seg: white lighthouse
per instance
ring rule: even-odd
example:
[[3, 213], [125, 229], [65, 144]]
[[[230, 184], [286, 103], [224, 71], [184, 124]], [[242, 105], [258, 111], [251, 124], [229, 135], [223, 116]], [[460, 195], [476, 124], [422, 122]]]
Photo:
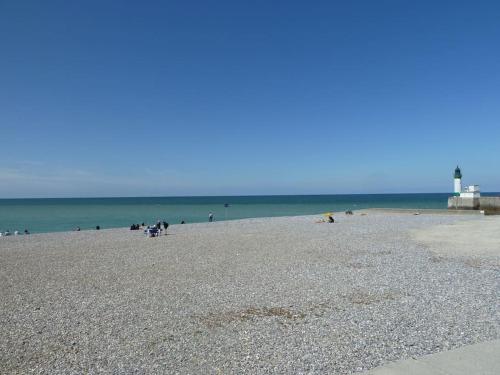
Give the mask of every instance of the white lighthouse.
[[500, 197], [481, 197], [479, 185], [469, 185], [462, 188], [462, 176], [460, 168], [457, 166], [454, 172], [454, 196], [448, 198], [448, 209], [473, 210], [482, 210], [482, 214], [487, 211], [492, 212], [500, 212]]
[[460, 168], [457, 166], [454, 173], [454, 195], [459, 196], [462, 190], [462, 186], [461, 181], [462, 176]]

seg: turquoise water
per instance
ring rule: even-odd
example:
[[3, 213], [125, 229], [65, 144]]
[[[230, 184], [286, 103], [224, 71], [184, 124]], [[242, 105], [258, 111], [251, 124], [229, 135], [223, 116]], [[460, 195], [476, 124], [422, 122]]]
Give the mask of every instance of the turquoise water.
[[[207, 221], [209, 212], [213, 212], [216, 220], [312, 214], [378, 207], [393, 208], [446, 208], [449, 193], [435, 194], [393, 194], [345, 195], [259, 196], [197, 197], [150, 197], [128, 198], [76, 198], [44, 199], [0, 199], [0, 231], [28, 230], [33, 233], [71, 230], [79, 226], [82, 230], [91, 229], [98, 225], [102, 228], [127, 227], [134, 223], [155, 223], [158, 219], [173, 224], [180, 223], [182, 219], [187, 223]], [[227, 202], [228, 208], [223, 207]]]

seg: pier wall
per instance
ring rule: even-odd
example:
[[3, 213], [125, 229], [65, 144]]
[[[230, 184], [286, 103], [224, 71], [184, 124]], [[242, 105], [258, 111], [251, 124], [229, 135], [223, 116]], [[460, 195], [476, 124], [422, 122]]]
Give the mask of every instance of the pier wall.
[[453, 196], [448, 198], [448, 209], [459, 209], [463, 210], [466, 209], [475, 210], [479, 209], [480, 205], [479, 198], [466, 198], [457, 196]]
[[500, 197], [481, 197], [479, 198], [480, 204], [480, 208], [481, 210], [492, 211], [500, 211]]
[[473, 198], [453, 196], [448, 198], [448, 209], [473, 210], [498, 211], [500, 211], [500, 197], [485, 197]]

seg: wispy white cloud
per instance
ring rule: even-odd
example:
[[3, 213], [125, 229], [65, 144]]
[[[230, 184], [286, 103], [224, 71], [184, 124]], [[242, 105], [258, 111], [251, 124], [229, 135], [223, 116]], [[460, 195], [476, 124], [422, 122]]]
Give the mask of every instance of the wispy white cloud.
[[107, 196], [150, 195], [172, 195], [186, 194], [188, 188], [199, 184], [178, 171], [161, 168], [157, 170], [150, 167], [131, 171], [126, 175], [109, 173], [79, 168], [71, 168], [51, 165], [42, 163], [36, 164], [19, 163], [14, 167], [0, 167], [0, 197], [8, 198], [23, 197], [48, 197], [71, 196]]
[[20, 160], [15, 163], [15, 165], [26, 166], [30, 166], [37, 167], [42, 166], [46, 164], [44, 161], [34, 160]]

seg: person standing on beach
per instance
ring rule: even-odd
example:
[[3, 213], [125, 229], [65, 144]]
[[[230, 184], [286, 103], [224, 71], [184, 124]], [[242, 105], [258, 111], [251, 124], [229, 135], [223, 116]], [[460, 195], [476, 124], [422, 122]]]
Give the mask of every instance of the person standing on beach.
[[212, 212], [210, 212], [209, 215], [209, 222], [212, 222], [214, 217], [214, 216]]

